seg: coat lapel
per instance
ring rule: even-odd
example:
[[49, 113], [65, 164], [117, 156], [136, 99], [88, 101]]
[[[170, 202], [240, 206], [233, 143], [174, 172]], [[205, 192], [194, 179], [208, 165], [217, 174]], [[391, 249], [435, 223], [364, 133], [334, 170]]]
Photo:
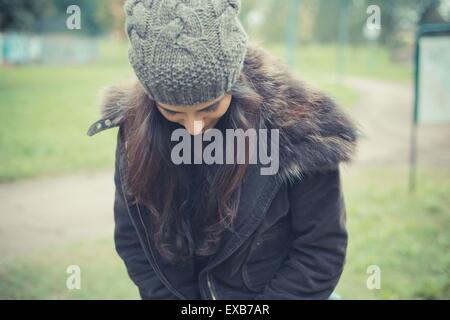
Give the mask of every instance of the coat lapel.
[[257, 228], [263, 220], [269, 206], [276, 194], [282, 184], [282, 180], [276, 175], [260, 175], [260, 165], [249, 165], [245, 180], [242, 185], [241, 197], [236, 218], [235, 218], [233, 230], [227, 230], [222, 237], [219, 249], [210, 259], [207, 268], [210, 269], [219, 264], [236, 251], [242, 244]]

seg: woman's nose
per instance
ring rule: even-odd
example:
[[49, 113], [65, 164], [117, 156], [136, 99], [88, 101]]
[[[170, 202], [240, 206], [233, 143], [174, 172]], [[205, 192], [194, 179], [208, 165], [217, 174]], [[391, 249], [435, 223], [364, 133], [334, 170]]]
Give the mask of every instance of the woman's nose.
[[203, 119], [196, 118], [186, 119], [185, 125], [184, 125], [189, 134], [194, 135], [200, 134], [203, 130], [205, 125]]

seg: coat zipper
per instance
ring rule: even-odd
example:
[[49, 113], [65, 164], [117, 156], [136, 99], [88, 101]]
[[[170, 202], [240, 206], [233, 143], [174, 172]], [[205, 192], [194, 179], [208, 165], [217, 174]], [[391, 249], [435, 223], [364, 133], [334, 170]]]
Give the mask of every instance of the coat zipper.
[[207, 282], [209, 290], [210, 293], [213, 300], [217, 300], [213, 287], [211, 277], [210, 279], [210, 274], [208, 271], [207, 276]]
[[[142, 217], [142, 214], [138, 203], [136, 203], [139, 218], [145, 233], [145, 234], [149, 248], [149, 251], [154, 261], [153, 265], [151, 261], [149, 261], [150, 265], [154, 266], [162, 283], [176, 296], [180, 299], [185, 299], [185, 297], [172, 287], [168, 280], [163, 276], [162, 272], [156, 262], [156, 259], [152, 249], [148, 232]], [[126, 206], [129, 217], [133, 222], [133, 218], [131, 214], [128, 202], [126, 198], [123, 181], [122, 171], [119, 165], [119, 177], [121, 185], [121, 188], [123, 195], [124, 202]], [[149, 260], [151, 259], [146, 258]], [[124, 159], [127, 160], [127, 158]]]
[[136, 204], [140, 220], [144, 230], [149, 248], [150, 254], [151, 254], [154, 261], [155, 261], [154, 265], [156, 268], [159, 274], [160, 279], [172, 293], [181, 299], [186, 299], [182, 295], [178, 293], [178, 291], [174, 288], [172, 286], [167, 279], [163, 276], [162, 277], [162, 272], [156, 262], [156, 259], [152, 250], [148, 232], [143, 220], [139, 205], [140, 204]]

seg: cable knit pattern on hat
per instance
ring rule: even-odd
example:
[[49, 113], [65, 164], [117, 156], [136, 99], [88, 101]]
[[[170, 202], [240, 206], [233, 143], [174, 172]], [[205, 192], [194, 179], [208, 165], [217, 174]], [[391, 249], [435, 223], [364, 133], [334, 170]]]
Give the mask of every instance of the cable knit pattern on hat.
[[125, 5], [126, 19], [126, 31], [130, 42], [129, 53], [129, 60], [139, 80], [151, 98], [159, 102], [171, 105], [193, 105], [217, 98], [230, 90], [242, 70], [247, 48], [248, 37], [239, 20], [240, 0], [128, 0]]

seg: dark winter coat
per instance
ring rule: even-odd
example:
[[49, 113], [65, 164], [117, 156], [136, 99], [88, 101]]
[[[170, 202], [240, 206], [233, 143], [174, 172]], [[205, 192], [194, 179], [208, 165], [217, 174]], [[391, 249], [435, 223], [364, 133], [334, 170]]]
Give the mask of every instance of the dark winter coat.
[[[251, 165], [244, 183], [234, 233], [226, 231], [219, 248], [197, 279], [193, 279], [193, 265], [180, 264], [173, 266], [166, 262], [158, 253], [151, 242], [147, 209], [139, 203], [134, 203], [125, 183], [127, 174], [126, 148], [123, 138], [122, 125], [124, 108], [132, 107], [145, 100], [140, 99], [145, 93], [138, 83], [129, 87], [114, 86], [110, 89], [102, 106], [103, 117], [91, 126], [88, 134], [92, 135], [107, 128], [119, 126], [114, 179], [116, 188], [114, 205], [116, 250], [126, 265], [130, 277], [140, 290], [141, 297], [145, 299], [327, 299], [335, 288], [343, 270], [347, 245], [347, 234], [345, 224], [345, 208], [340, 176], [339, 163], [350, 161], [354, 153], [358, 135], [355, 126], [346, 114], [326, 96], [307, 87], [293, 76], [284, 66], [259, 47], [251, 45], [248, 50], [243, 72], [256, 91], [262, 98], [261, 106], [266, 123], [271, 127], [280, 129], [280, 169], [277, 175], [260, 175], [259, 165]], [[195, 294], [200, 287], [200, 296]]]

